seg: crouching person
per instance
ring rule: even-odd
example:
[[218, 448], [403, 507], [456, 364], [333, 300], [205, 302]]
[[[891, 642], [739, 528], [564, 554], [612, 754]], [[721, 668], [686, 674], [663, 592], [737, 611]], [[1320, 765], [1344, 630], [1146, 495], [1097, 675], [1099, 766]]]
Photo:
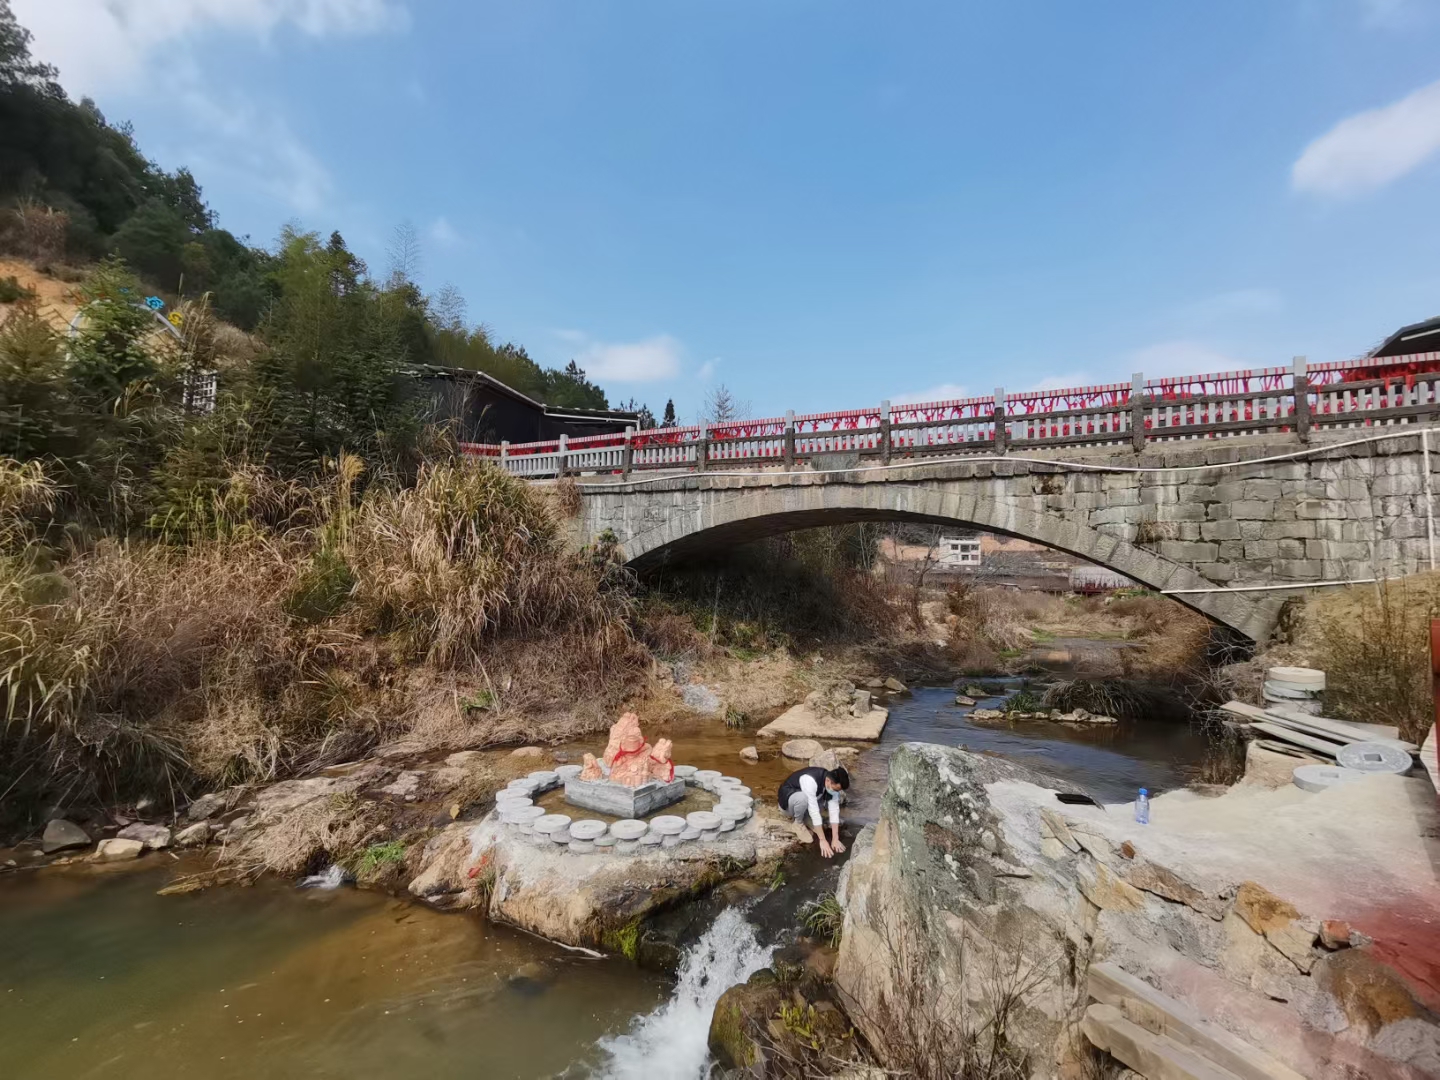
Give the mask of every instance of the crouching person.
[[[817, 839], [822, 856], [826, 858], [846, 850], [839, 837], [840, 804], [849, 785], [849, 775], [845, 768], [828, 769], [816, 766], [795, 771], [785, 780], [779, 791], [779, 806], [788, 812], [808, 843], [811, 836], [804, 826], [807, 817]], [[819, 802], [823, 798], [827, 801], [830, 830], [830, 841], [825, 838]]]

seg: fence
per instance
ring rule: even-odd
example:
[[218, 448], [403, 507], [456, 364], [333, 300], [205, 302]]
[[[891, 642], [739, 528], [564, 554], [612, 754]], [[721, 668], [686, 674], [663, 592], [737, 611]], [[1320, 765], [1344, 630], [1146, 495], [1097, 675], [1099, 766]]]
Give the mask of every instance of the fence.
[[971, 453], [1003, 454], [1011, 450], [1126, 445], [1140, 451], [1149, 443], [1292, 432], [1303, 442], [1314, 430], [1399, 425], [1440, 419], [1440, 352], [1308, 366], [1298, 357], [1293, 366], [1147, 381], [1137, 373], [1130, 382], [1008, 395], [1000, 388], [992, 396], [842, 411], [649, 430], [525, 444], [463, 444], [466, 454], [490, 458], [515, 475], [538, 478], [575, 474], [792, 467], [802, 463], [837, 467]]

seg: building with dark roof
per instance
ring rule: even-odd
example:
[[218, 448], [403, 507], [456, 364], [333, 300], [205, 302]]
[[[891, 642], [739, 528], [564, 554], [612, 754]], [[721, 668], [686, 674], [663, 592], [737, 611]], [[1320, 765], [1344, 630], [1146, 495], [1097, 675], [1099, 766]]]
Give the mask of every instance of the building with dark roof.
[[589, 435], [618, 434], [639, 427], [639, 415], [629, 412], [555, 407], [538, 402], [485, 373], [469, 369], [426, 365], [415, 372], [426, 388], [430, 415], [438, 423], [452, 423], [458, 441], [469, 443], [526, 443], [558, 439], [563, 434], [572, 439]]
[[1424, 321], [1403, 327], [1395, 332], [1369, 355], [1373, 358], [1392, 357], [1440, 351], [1440, 315]]

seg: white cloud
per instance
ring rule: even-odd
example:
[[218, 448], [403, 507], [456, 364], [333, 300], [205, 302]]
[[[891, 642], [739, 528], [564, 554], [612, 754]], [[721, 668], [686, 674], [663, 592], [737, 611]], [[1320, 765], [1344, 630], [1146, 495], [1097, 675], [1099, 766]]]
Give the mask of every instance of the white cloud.
[[242, 102], [221, 103], [197, 87], [177, 91], [171, 98], [190, 121], [179, 159], [207, 182], [222, 177], [237, 188], [262, 192], [299, 214], [313, 214], [325, 208], [333, 193], [333, 181], [326, 167], [314, 156], [279, 114], [262, 111]]
[[1186, 321], [1208, 325], [1244, 317], [1275, 312], [1283, 308], [1283, 298], [1277, 290], [1266, 288], [1244, 288], [1215, 294], [1185, 305], [1177, 312]]
[[459, 246], [463, 241], [461, 234], [449, 223], [447, 218], [440, 216], [427, 229], [427, 237], [438, 246], [444, 248]]
[[1363, 21], [1368, 25], [1391, 29], [1398, 29], [1411, 26], [1423, 20], [1426, 8], [1433, 5], [1433, 0], [1358, 0], [1363, 13]]
[[1295, 189], [1325, 196], [1344, 197], [1357, 195], [1381, 188], [1415, 169], [1440, 150], [1440, 81], [1428, 85], [1391, 104], [1362, 112], [1343, 120], [1308, 145], [1292, 168], [1292, 184]]
[[923, 390], [894, 394], [889, 398], [892, 404], [906, 404], [929, 403], [964, 398], [975, 395], [964, 385], [953, 383], [942, 383]]
[[1127, 379], [1131, 372], [1141, 372], [1148, 378], [1215, 373], [1239, 370], [1255, 366], [1253, 362], [1239, 359], [1201, 343], [1187, 340], [1173, 340], [1154, 344], [1135, 350], [1128, 355], [1130, 366], [1128, 372], [1103, 381], [1121, 381]]
[[150, 69], [157, 63], [174, 63], [176, 52], [203, 34], [242, 34], [265, 41], [272, 33], [297, 31], [312, 37], [365, 34], [404, 28], [409, 19], [398, 0], [148, 0], [144, 4], [102, 0], [11, 0], [16, 18], [34, 34], [33, 55], [60, 68], [61, 83], [74, 95], [95, 94], [107, 90], [132, 89], [149, 81]]
[[704, 362], [696, 372], [696, 380], [703, 382], [708, 382], [715, 376], [717, 368], [720, 363], [720, 358], [713, 358]]
[[555, 331], [559, 337], [578, 350], [573, 357], [592, 379], [604, 382], [653, 382], [673, 378], [679, 374], [683, 349], [679, 341], [668, 335], [662, 334], [638, 341], [625, 343], [609, 343], [596, 341], [578, 331]]

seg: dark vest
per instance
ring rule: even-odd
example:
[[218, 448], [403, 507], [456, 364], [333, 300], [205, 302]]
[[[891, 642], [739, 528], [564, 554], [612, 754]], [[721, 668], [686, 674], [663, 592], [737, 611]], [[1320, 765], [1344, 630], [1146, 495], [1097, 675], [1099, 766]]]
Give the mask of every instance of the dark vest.
[[788, 810], [789, 800], [796, 793], [800, 791], [800, 781], [803, 776], [810, 775], [815, 779], [819, 799], [827, 798], [827, 791], [825, 782], [827, 770], [822, 767], [810, 767], [793, 772], [784, 782], [779, 789], [779, 805], [782, 810]]

